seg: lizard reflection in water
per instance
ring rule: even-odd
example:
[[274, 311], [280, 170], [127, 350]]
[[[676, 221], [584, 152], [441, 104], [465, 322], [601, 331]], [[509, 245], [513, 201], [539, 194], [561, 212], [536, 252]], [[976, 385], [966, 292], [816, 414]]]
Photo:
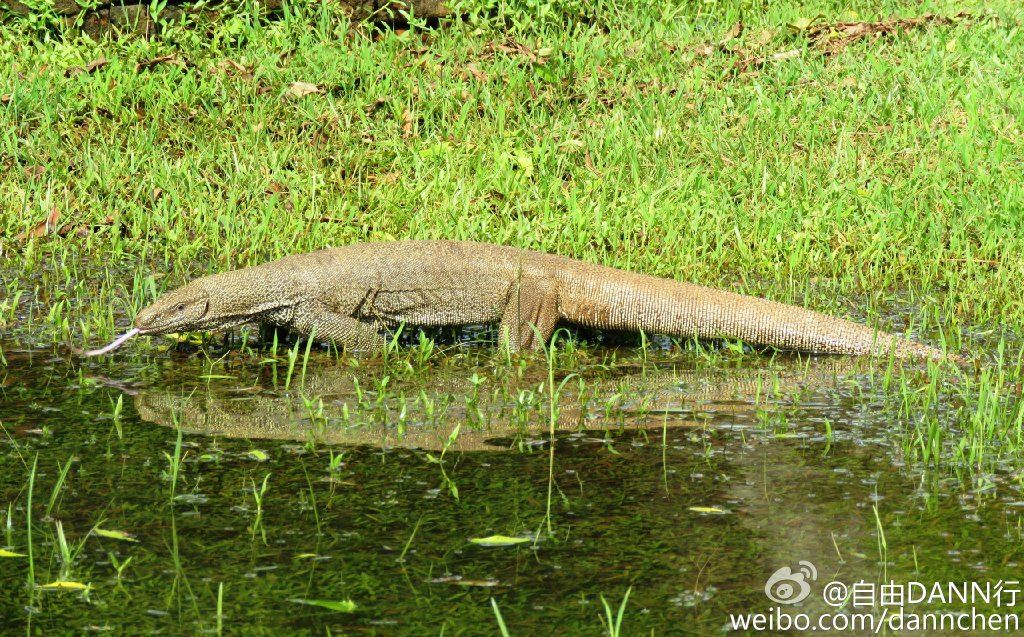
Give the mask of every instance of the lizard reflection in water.
[[[520, 390], [533, 391], [537, 400], [526, 422], [511, 415], [513, 398], [484, 405], [486, 426], [462, 426], [455, 441], [448, 441], [455, 424], [468, 420], [464, 402], [449, 400], [441, 417], [428, 418], [418, 401], [409, 401], [403, 427], [398, 427], [396, 415], [367, 421], [358, 418], [356, 378], [349, 368], [323, 367], [309, 373], [300, 391], [258, 390], [252, 394], [215, 386], [171, 390], [155, 388], [141, 390], [134, 396], [135, 407], [142, 419], [192, 433], [236, 438], [297, 440], [337, 445], [366, 445], [428, 449], [493, 450], [509, 446], [511, 440], [527, 440], [545, 436], [548, 431], [546, 389], [522, 380], [520, 386], [506, 390], [506, 396], [515, 397]], [[700, 370], [662, 369], [612, 378], [601, 378], [579, 385], [569, 382], [560, 396], [557, 430], [600, 431], [620, 428], [637, 429], [705, 425], [708, 416], [731, 414], [754, 415], [776, 387], [789, 391], [801, 387], [817, 389], [837, 387], [844, 376], [868, 368], [862, 358], [785, 359], [770, 366], [734, 370], [710, 369]], [[446, 378], [445, 386], [432, 388], [438, 395], [451, 397], [469, 394], [472, 383], [464, 378]]]

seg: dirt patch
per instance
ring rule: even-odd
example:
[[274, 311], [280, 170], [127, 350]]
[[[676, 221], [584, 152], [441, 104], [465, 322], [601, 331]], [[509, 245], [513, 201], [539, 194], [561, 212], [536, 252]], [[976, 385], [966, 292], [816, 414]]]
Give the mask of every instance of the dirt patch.
[[[948, 25], [971, 19], [972, 15], [965, 11], [952, 16], [926, 14], [911, 18], [895, 18], [879, 21], [859, 21], [824, 23], [816, 23], [810, 20], [802, 20], [788, 25], [789, 31], [807, 40], [809, 45], [790, 48], [766, 54], [754, 54], [740, 46], [730, 45], [744, 32], [741, 24], [733, 25], [718, 43], [698, 48], [698, 54], [708, 56], [717, 51], [728, 53], [736, 58], [732, 68], [734, 73], [741, 74], [755, 71], [768, 64], [801, 57], [806, 52], [812, 52], [828, 57], [837, 54], [853, 43], [867, 40], [876, 41], [882, 38], [891, 38], [914, 30], [936, 25]], [[763, 39], [755, 45], [764, 46]]]
[[811, 24], [804, 32], [811, 42], [813, 47], [828, 55], [832, 55], [842, 50], [851, 44], [865, 39], [876, 40], [883, 37], [904, 34], [916, 29], [933, 25], [949, 25], [970, 18], [970, 14], [962, 12], [952, 16], [944, 16], [933, 14], [925, 14], [919, 17], [872, 22], [841, 22], [829, 24]]

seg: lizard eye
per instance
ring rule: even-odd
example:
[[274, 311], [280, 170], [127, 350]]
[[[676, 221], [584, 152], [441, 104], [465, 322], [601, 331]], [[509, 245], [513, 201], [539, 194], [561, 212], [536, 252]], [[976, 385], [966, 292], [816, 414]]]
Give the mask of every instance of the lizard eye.
[[186, 306], [184, 305], [186, 304], [179, 304], [176, 309], [180, 312], [184, 311]]

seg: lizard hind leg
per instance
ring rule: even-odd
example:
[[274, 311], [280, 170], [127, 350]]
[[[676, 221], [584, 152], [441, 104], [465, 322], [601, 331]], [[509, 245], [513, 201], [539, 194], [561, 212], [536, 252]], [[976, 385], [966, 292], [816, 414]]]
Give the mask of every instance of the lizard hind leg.
[[555, 281], [547, 277], [523, 275], [511, 287], [502, 314], [499, 330], [499, 340], [513, 351], [542, 348], [552, 334], [559, 319], [557, 286]]

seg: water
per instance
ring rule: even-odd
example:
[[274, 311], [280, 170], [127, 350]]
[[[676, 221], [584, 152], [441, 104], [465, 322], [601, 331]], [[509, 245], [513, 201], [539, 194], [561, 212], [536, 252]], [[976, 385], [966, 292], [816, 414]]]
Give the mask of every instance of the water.
[[[571, 373], [560, 394], [553, 464], [549, 436], [548, 371], [542, 358], [506, 361], [489, 348], [453, 347], [421, 366], [405, 360], [353, 362], [315, 351], [302, 374], [301, 352], [286, 388], [289, 364], [231, 353], [215, 364], [197, 352], [124, 353], [109, 359], [82, 361], [52, 350], [20, 350], [8, 342], [0, 392], [0, 546], [27, 557], [0, 558], [0, 625], [4, 632], [174, 634], [216, 633], [245, 634], [494, 635], [499, 631], [490, 599], [496, 600], [512, 635], [601, 634], [604, 596], [614, 613], [629, 588], [622, 634], [721, 634], [731, 614], [781, 607], [765, 597], [765, 582], [778, 568], [811, 561], [818, 573], [809, 598], [785, 612], [833, 613], [820, 597], [824, 582], [993, 582], [1020, 577], [1022, 482], [1010, 467], [978, 481], [905, 462], [898, 444], [901, 425], [877, 372], [861, 360], [740, 357], [706, 359], [692, 353], [654, 352], [647, 361], [634, 349], [593, 349], [560, 360], [555, 385]], [[30, 570], [26, 506], [32, 462], [36, 462]], [[89, 584], [88, 593], [30, 588], [57, 580]], [[497, 535], [529, 539], [513, 546], [480, 546], [469, 540]], [[327, 609], [300, 600], [353, 601], [354, 612]], [[88, 534], [93, 527], [130, 533], [135, 542]], [[931, 603], [921, 609], [970, 610], [962, 604]], [[63, 564], [58, 521], [73, 559]], [[68, 459], [72, 462], [62, 489], [53, 490]], [[176, 448], [182, 457], [176, 479], [172, 477]]]

